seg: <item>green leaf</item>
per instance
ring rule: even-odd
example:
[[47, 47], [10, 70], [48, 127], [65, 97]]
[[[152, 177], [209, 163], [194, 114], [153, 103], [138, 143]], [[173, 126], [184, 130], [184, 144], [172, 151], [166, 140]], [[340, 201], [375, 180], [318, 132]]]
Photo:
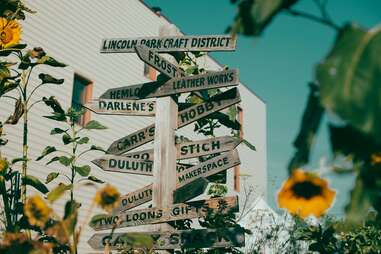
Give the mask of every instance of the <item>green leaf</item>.
[[97, 121], [93, 120], [90, 121], [86, 124], [84, 128], [89, 130], [94, 129], [107, 129], [107, 127], [106, 127]]
[[58, 183], [60, 184], [47, 194], [47, 199], [52, 203], [58, 199], [67, 191], [72, 189], [72, 184], [66, 185], [62, 183]]
[[35, 177], [30, 175], [26, 175], [23, 179], [22, 178], [23, 184], [32, 186], [33, 187], [42, 193], [45, 194], [49, 191], [48, 189], [39, 179]]
[[64, 110], [63, 109], [58, 101], [54, 96], [50, 96], [49, 98], [43, 97], [42, 99], [45, 104], [50, 107], [51, 107], [54, 112], [54, 113], [61, 114], [65, 114]]
[[63, 63], [59, 62], [52, 57], [48, 56], [44, 56], [40, 58], [37, 62], [39, 64], [43, 64], [48, 65], [54, 67], [66, 67], [67, 65]]
[[15, 45], [14, 45], [8, 48], [2, 49], [0, 51], [0, 56], [7, 56], [11, 54], [13, 52], [20, 51], [26, 47], [28, 45], [24, 44], [17, 44]]
[[72, 138], [66, 133], [62, 136], [62, 140], [65, 145], [69, 144], [69, 143], [73, 142]]
[[12, 165], [18, 163], [18, 162], [22, 162], [26, 160], [25, 159], [21, 157], [13, 159], [12, 159], [11, 163]]
[[48, 165], [54, 162], [59, 161], [59, 158], [61, 157], [56, 156], [54, 157], [50, 160], [50, 161], [45, 164]]
[[234, 23], [227, 29], [234, 34], [239, 33], [250, 36], [259, 36], [276, 15], [284, 9], [288, 8], [295, 4], [299, 0], [246, 0], [244, 1], [240, 1], [238, 7], [238, 12], [235, 18]]
[[74, 170], [82, 176], [84, 176], [84, 177], [89, 175], [91, 169], [89, 165], [85, 165], [80, 167], [75, 166], [74, 169]]
[[69, 157], [64, 156], [60, 156], [59, 159], [58, 159], [61, 164], [65, 166], [69, 166], [70, 164], [74, 159], [74, 157], [69, 158]]
[[20, 98], [16, 101], [15, 106], [14, 113], [7, 119], [5, 123], [14, 125], [18, 123], [19, 119], [22, 117], [24, 113], [24, 109], [23, 104], [21, 98]]
[[80, 139], [76, 142], [79, 144], [85, 144], [89, 142], [89, 138], [88, 137], [84, 137]]
[[66, 121], [66, 115], [61, 113], [55, 113], [53, 112], [51, 116], [43, 116], [46, 118], [57, 121], [64, 122]]
[[42, 153], [36, 160], [37, 161], [41, 160], [43, 158], [47, 155], [56, 151], [58, 150], [54, 147], [52, 146], [48, 146], [46, 147], [45, 147]]
[[53, 129], [52, 129], [50, 133], [51, 135], [60, 134], [65, 132], [68, 130], [64, 130], [59, 128], [55, 128]]
[[94, 176], [88, 176], [88, 180], [98, 183], [102, 183], [100, 184], [104, 183], [105, 183], [105, 182], [101, 180]]
[[250, 149], [254, 151], [256, 151], [256, 147], [248, 141], [245, 139], [244, 140], [243, 138], [242, 143], [248, 147]]
[[373, 138], [377, 144], [381, 144], [381, 88], [380, 84], [381, 80], [381, 60], [380, 56], [381, 48], [381, 28], [379, 27], [369, 30], [350, 24], [345, 27], [338, 36], [334, 45], [330, 53], [322, 63], [318, 65], [316, 72], [316, 77], [320, 86], [320, 96], [322, 105], [329, 111], [333, 112], [343, 119], [350, 125]]
[[90, 150], [93, 150], [106, 152], [107, 151], [103, 148], [99, 146], [91, 145]]
[[40, 84], [45, 84], [49, 83], [54, 84], [63, 84], [64, 80], [65, 79], [57, 79], [52, 76], [48, 74], [40, 73], [39, 75], [39, 79], [41, 79], [42, 83]]
[[52, 172], [50, 173], [49, 173], [46, 179], [45, 183], [47, 184], [49, 183], [59, 176], [59, 173], [57, 172]]

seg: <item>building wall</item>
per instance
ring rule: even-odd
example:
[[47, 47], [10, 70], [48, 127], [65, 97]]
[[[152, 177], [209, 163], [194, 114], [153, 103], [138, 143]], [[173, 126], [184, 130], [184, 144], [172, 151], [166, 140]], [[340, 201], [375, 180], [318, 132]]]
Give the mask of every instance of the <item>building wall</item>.
[[[168, 25], [168, 20], [153, 13], [143, 4], [137, 0], [120, 1], [116, 0], [101, 1], [85, 0], [55, 0], [35, 1], [29, 0], [25, 3], [31, 8], [38, 12], [34, 15], [28, 15], [26, 21], [22, 22], [23, 32], [22, 38], [30, 46], [42, 46], [48, 54], [67, 64], [67, 68], [37, 67], [31, 78], [31, 84], [38, 84], [37, 75], [41, 72], [48, 73], [56, 77], [65, 79], [65, 84], [58, 86], [49, 84], [35, 94], [35, 100], [53, 95], [61, 102], [62, 106], [66, 108], [70, 106], [72, 93], [73, 75], [77, 73], [94, 82], [93, 95], [95, 99], [109, 88], [135, 84], [149, 81], [143, 75], [143, 62], [134, 54], [99, 54], [101, 38], [122, 37], [153, 36], [157, 35], [161, 25]], [[250, 186], [255, 187], [255, 194], [266, 198], [266, 104], [243, 85], [239, 85], [244, 117], [244, 138], [256, 146], [257, 151], [253, 152], [243, 145], [238, 146], [242, 163], [240, 172], [245, 175], [241, 182], [242, 188]], [[107, 148], [115, 140], [153, 123], [153, 118], [142, 117], [97, 115], [92, 112], [91, 119], [97, 120], [109, 127], [104, 131], [92, 131], [88, 133], [92, 143]], [[50, 109], [42, 104], [36, 104], [30, 115], [30, 156], [34, 158], [38, 157], [45, 146], [60, 143], [59, 137], [49, 135], [51, 129], [61, 124], [40, 117], [49, 114]], [[91, 174], [116, 186], [124, 194], [139, 188], [151, 182], [148, 176], [126, 175], [115, 173], [107, 173], [94, 166]], [[21, 124], [14, 126], [7, 126], [5, 130], [10, 141], [2, 152], [6, 156], [19, 158], [21, 150]], [[30, 163], [29, 173], [44, 179], [50, 171], [69, 173], [57, 164], [44, 165], [47, 160], [37, 162], [33, 160]], [[84, 204], [80, 216], [81, 221], [85, 221], [86, 212], [95, 193], [95, 188], [81, 187], [75, 190], [77, 199]], [[13, 110], [13, 102], [3, 98], [0, 105], [0, 118], [3, 122]], [[86, 242], [89, 237], [94, 233], [91, 228], [85, 227], [80, 247], [80, 253], [91, 251]], [[192, 127], [187, 127], [178, 132], [192, 139], [202, 139], [202, 136], [195, 136]], [[220, 69], [219, 65], [212, 59], [208, 57], [204, 60], [208, 69], [215, 70]], [[101, 155], [96, 152], [92, 152], [83, 157], [84, 164]], [[229, 190], [233, 193], [233, 170], [228, 170], [229, 174], [228, 180]], [[63, 200], [56, 203], [57, 211], [62, 214]], [[151, 143], [139, 148], [141, 149], [152, 147]], [[59, 177], [56, 181], [65, 181], [65, 177]], [[219, 134], [227, 134], [225, 130], [221, 130]], [[242, 204], [245, 196], [241, 194]], [[56, 184], [50, 184], [51, 189]], [[140, 230], [144, 227], [131, 230]]]

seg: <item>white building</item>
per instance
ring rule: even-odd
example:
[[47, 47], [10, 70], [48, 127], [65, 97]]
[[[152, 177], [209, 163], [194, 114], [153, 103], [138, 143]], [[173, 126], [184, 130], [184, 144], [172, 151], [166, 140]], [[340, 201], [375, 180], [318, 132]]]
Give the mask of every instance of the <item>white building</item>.
[[[134, 54], [100, 54], [101, 39], [106, 38], [156, 36], [161, 26], [170, 24], [169, 20], [157, 14], [140, 0], [111, 0], [107, 1], [81, 0], [55, 0], [37, 1], [27, 0], [25, 4], [38, 13], [28, 16], [22, 24], [22, 39], [31, 47], [39, 46], [56, 59], [67, 64], [67, 68], [38, 67], [32, 78], [32, 84], [38, 83], [37, 75], [41, 72], [48, 73], [56, 77], [65, 79], [65, 83], [59, 86], [47, 85], [35, 94], [35, 100], [54, 95], [65, 108], [71, 106], [72, 100], [84, 102], [93, 98], [97, 98], [107, 89], [151, 81], [149, 77], [152, 73], [145, 74], [145, 64]], [[242, 100], [240, 104], [244, 138], [256, 146], [256, 152], [241, 144], [238, 148], [241, 161], [240, 169], [228, 169], [227, 185], [231, 194], [241, 190], [240, 196], [243, 201], [245, 188], [254, 187], [253, 199], [258, 196], [266, 198], [266, 104], [245, 85], [240, 84], [239, 89]], [[99, 115], [89, 112], [86, 116], [87, 120], [96, 119], [108, 127], [106, 131], [92, 131], [88, 133], [92, 143], [107, 148], [114, 141], [152, 123], [154, 118], [144, 117]], [[49, 114], [50, 109], [42, 104], [36, 104], [30, 114], [30, 156], [36, 159], [47, 145], [57, 145], [61, 140], [56, 136], [49, 135], [51, 129], [57, 126], [57, 122], [40, 117]], [[152, 182], [151, 177], [106, 172], [93, 165], [91, 174], [118, 187], [122, 195], [135, 190]], [[2, 152], [7, 158], [20, 157], [22, 125], [15, 126], [6, 125], [5, 130], [10, 141]], [[55, 163], [45, 166], [46, 160], [38, 161], [31, 160], [28, 172], [44, 180], [49, 172], [54, 171], [61, 172], [67, 170]], [[82, 202], [81, 219], [83, 221], [95, 192], [94, 188], [82, 187], [74, 191], [78, 201]], [[2, 97], [0, 107], [0, 118], [3, 123], [13, 110], [13, 102]], [[94, 232], [91, 228], [86, 227], [81, 237], [80, 254], [92, 251], [86, 242]], [[207, 70], [219, 70], [224, 63], [218, 63], [209, 57], [204, 57], [203, 61]], [[201, 135], [195, 135], [192, 125], [182, 129], [179, 133], [194, 140], [206, 138]], [[84, 164], [100, 156], [97, 152], [87, 154], [84, 158]], [[51, 188], [61, 181], [65, 182], [65, 177], [60, 177], [47, 186]], [[143, 149], [154, 146], [150, 143], [137, 149]], [[229, 135], [226, 129], [220, 134]], [[57, 207], [62, 206], [63, 201], [59, 201]], [[222, 54], [235, 54], [233, 52], [219, 53]]]

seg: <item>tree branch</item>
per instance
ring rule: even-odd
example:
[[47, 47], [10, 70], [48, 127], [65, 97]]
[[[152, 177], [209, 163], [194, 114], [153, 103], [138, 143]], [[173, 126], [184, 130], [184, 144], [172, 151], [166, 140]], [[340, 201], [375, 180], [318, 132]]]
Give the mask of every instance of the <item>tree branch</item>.
[[325, 25], [330, 27], [337, 31], [340, 31], [341, 29], [341, 28], [330, 20], [326, 18], [322, 18], [311, 14], [310, 13], [306, 13], [304, 12], [291, 9], [285, 9], [286, 13], [287, 13], [293, 16], [296, 16], [308, 19]]

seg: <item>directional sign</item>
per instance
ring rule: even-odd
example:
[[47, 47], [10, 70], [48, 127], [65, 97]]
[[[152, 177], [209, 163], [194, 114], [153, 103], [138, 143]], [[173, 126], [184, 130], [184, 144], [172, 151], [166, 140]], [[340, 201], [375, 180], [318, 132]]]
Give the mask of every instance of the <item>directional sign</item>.
[[116, 213], [128, 210], [150, 201], [152, 200], [152, 184], [151, 184], [130, 193], [121, 197], [120, 205], [112, 211], [114, 212], [112, 213]]
[[115, 172], [143, 175], [148, 175], [152, 176], [153, 174], [152, 169], [153, 171], [153, 161], [131, 158], [123, 156], [106, 156], [99, 159], [92, 160], [93, 163], [101, 168], [106, 171]]
[[156, 102], [148, 100], [126, 100], [104, 99], [98, 99], [85, 104], [85, 107], [93, 111], [98, 114], [124, 115], [147, 116], [155, 116], [155, 110]]
[[236, 166], [240, 164], [240, 161], [237, 150], [232, 150], [234, 151], [224, 154], [220, 155], [211, 159], [189, 168], [180, 173], [177, 174], [177, 183], [176, 187], [179, 188], [193, 181], [198, 178], [203, 177], [207, 177]]
[[98, 216], [95, 217], [91, 220], [90, 225], [94, 230], [102, 230], [116, 228], [161, 223], [171, 221], [196, 218], [205, 216], [208, 209], [217, 210], [222, 213], [233, 212], [238, 212], [238, 197], [226, 197], [224, 198], [217, 198], [206, 200], [195, 201], [187, 203], [176, 204], [168, 208], [151, 208], [127, 211], [112, 215]]
[[154, 92], [146, 96], [145, 98], [150, 98], [155, 97], [166, 96], [174, 94], [196, 91], [211, 89], [239, 85], [238, 70], [224, 70], [222, 71], [209, 73], [185, 77], [175, 78], [171, 79], [161, 86]]
[[[232, 228], [209, 229], [197, 229], [162, 232], [139, 232], [117, 233], [103, 233], [95, 234], [89, 239], [88, 243], [94, 250], [104, 250], [107, 243], [111, 250], [123, 249], [127, 249], [131, 248], [136, 249], [152, 249], [159, 250], [189, 248], [211, 248], [234, 247], [241, 247], [245, 245], [245, 234], [243, 229], [239, 227], [230, 227]], [[151, 244], [135, 240], [137, 239], [151, 239]]]
[[119, 38], [103, 39], [100, 52], [103, 53], [135, 53], [134, 47], [140, 45], [144, 45], [159, 52], [189, 51], [233, 51], [236, 47], [236, 38], [229, 35], [204, 35], [202, 36], [171, 36], [149, 37], [125, 38]]
[[149, 160], [153, 161], [154, 155], [154, 150], [152, 149], [147, 149], [145, 150], [138, 151], [136, 152], [132, 152], [124, 154], [122, 156], [129, 157], [137, 159]]
[[171, 78], [185, 76], [185, 73], [178, 67], [167, 60], [161, 56], [155, 51], [150, 49], [144, 45], [140, 45], [135, 47], [137, 53], [140, 59], [160, 72]]
[[[192, 106], [183, 110], [178, 113], [178, 126], [179, 128], [187, 125], [199, 119], [207, 116], [212, 113], [223, 109], [237, 103], [241, 101], [239, 93], [236, 87], [217, 95], [212, 97], [209, 101], [199, 104]], [[152, 124], [127, 136], [117, 140], [112, 143], [108, 149], [106, 153], [118, 155], [122, 154], [149, 142], [154, 139], [155, 126]]]
[[204, 193], [208, 185], [209, 181], [205, 178], [202, 177], [197, 179], [192, 182], [185, 185], [184, 186], [177, 189], [173, 192], [173, 201], [176, 205], [176, 203], [181, 203], [194, 198]]
[[113, 142], [110, 146], [107, 151], [107, 153], [112, 154], [119, 155], [129, 151], [142, 145], [153, 140], [154, 139], [155, 127], [155, 126], [156, 125], [152, 124], [148, 126], [129, 135]]
[[214, 96], [209, 101], [199, 104], [197, 104], [181, 111], [178, 114], [178, 127], [182, 127], [187, 125], [197, 120], [207, 116], [212, 113], [223, 109], [240, 102], [241, 100], [239, 93], [237, 88], [233, 88], [225, 92]]
[[101, 99], [109, 99], [128, 100], [132, 100], [143, 99], [143, 94], [148, 94], [157, 89], [157, 82], [148, 82], [146, 83], [133, 85], [114, 88], [109, 89], [100, 96]]
[[222, 137], [214, 138], [197, 141], [192, 142], [188, 142], [182, 143], [178, 145], [178, 150], [177, 159], [184, 159], [193, 158], [206, 155], [215, 153], [219, 153], [233, 150], [237, 146], [240, 144], [241, 140], [230, 136], [224, 136]]

